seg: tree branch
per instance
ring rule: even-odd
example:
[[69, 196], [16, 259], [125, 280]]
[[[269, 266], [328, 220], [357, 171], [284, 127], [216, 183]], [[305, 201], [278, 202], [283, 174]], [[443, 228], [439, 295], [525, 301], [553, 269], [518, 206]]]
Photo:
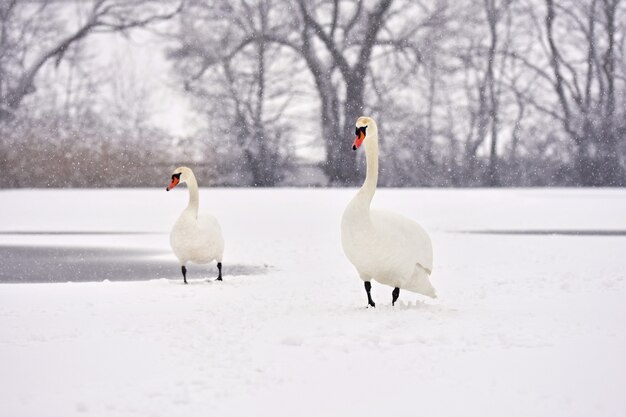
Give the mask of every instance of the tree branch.
[[307, 24], [309, 24], [313, 29], [315, 33], [326, 46], [331, 55], [344, 76], [349, 77], [351, 76], [352, 69], [347, 61], [332, 39], [330, 39], [321, 26], [309, 13], [306, 6], [306, 0], [299, 0], [300, 7], [304, 18]]

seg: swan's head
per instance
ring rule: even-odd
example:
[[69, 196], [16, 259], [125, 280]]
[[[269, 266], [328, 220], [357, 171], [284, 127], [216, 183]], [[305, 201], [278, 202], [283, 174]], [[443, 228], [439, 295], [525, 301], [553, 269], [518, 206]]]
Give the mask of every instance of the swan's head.
[[357, 119], [355, 126], [356, 126], [355, 133], [355, 139], [353, 143], [352, 149], [357, 150], [361, 145], [367, 136], [367, 130], [369, 126], [370, 132], [375, 129], [376, 129], [374, 120], [369, 117], [362, 116]]
[[173, 171], [169, 185], [166, 187], [166, 191], [169, 191], [178, 185], [178, 184], [187, 182], [193, 174], [191, 169], [186, 167], [179, 167]]

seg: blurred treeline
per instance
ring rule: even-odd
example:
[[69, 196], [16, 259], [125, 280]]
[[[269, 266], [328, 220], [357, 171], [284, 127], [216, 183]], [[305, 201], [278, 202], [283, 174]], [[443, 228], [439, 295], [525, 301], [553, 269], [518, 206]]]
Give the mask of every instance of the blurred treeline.
[[[192, 165], [202, 185], [257, 186], [296, 185], [355, 185], [362, 179], [363, 155], [350, 150], [356, 117], [369, 114], [377, 119], [381, 133], [381, 186], [626, 186], [626, 0], [217, 0], [211, 1], [37, 0], [0, 0], [0, 166], [5, 177], [4, 187], [84, 187], [161, 185], [176, 164]], [[149, 105], [151, 90], [142, 87], [140, 75], [129, 75], [95, 64], [92, 37], [130, 36], [137, 31], [148, 32], [163, 45], [153, 53], [163, 54], [171, 65], [167, 78], [192, 101], [198, 124], [193, 133], [177, 138], [152, 122]], [[308, 157], [304, 147], [322, 158]]]

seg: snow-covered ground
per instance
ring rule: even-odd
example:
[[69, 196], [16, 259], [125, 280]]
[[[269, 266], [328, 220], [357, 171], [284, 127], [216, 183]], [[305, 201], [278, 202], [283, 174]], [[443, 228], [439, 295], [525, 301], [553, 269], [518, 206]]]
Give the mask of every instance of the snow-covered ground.
[[[417, 220], [432, 233], [435, 257], [433, 281], [440, 298], [431, 301], [403, 291], [395, 308], [391, 307], [391, 288], [373, 284], [376, 309], [367, 309], [362, 283], [342, 253], [339, 235], [339, 217], [355, 190], [290, 189], [282, 190], [201, 190], [201, 207], [218, 216], [226, 238], [225, 282], [208, 282], [203, 278], [215, 276], [215, 268], [188, 267], [192, 285], [184, 286], [175, 259], [169, 254], [167, 232], [186, 202], [186, 190], [84, 190], [0, 191], [0, 257], [4, 263], [14, 247], [118, 248], [118, 252], [144, 250], [140, 264], [172, 262], [170, 277], [144, 281], [67, 282], [38, 284], [0, 284], [0, 416], [376, 416], [626, 416], [626, 190], [379, 190], [373, 205], [396, 210]], [[248, 268], [246, 274], [230, 275], [229, 264]], [[158, 232], [150, 234], [90, 234], [85, 232]], [[465, 233], [469, 231], [515, 231], [519, 234]], [[24, 270], [40, 261], [35, 256], [23, 265]], [[62, 276], [57, 281], [81, 281], [80, 277]], [[134, 279], [132, 268], [118, 279]], [[23, 234], [55, 231], [81, 234]], [[82, 259], [57, 259], [57, 263], [78, 262]]]

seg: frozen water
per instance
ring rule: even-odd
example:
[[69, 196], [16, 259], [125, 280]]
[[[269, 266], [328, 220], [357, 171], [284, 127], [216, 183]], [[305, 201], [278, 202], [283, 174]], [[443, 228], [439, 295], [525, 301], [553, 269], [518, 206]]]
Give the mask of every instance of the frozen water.
[[[478, 416], [612, 416], [625, 415], [626, 351], [626, 235], [609, 231], [626, 231], [626, 191], [619, 190], [379, 190], [373, 205], [398, 211], [417, 220], [432, 233], [435, 255], [433, 281], [440, 299], [433, 301], [402, 291], [398, 306], [391, 308], [391, 288], [372, 285], [377, 309], [367, 309], [362, 283], [340, 250], [339, 217], [355, 190], [335, 189], [201, 190], [201, 207], [219, 217], [226, 240], [225, 265], [252, 266], [254, 271], [228, 271], [222, 283], [204, 281], [199, 271], [188, 287], [181, 284], [175, 258], [169, 253], [167, 232], [186, 202], [185, 192], [156, 190], [0, 191], [0, 231], [88, 231], [102, 234], [0, 234], [3, 275], [19, 247], [21, 260], [36, 264], [45, 260], [45, 250], [65, 250], [62, 262], [71, 262], [77, 247], [103, 261], [118, 259], [131, 269], [141, 268], [129, 260], [147, 257], [140, 263], [171, 270], [170, 279], [128, 282], [88, 282], [0, 285], [0, 416], [78, 415], [157, 416], [397, 415]], [[458, 231], [513, 231], [521, 234], [477, 234]], [[143, 232], [139, 234], [109, 235], [112, 231]]]

